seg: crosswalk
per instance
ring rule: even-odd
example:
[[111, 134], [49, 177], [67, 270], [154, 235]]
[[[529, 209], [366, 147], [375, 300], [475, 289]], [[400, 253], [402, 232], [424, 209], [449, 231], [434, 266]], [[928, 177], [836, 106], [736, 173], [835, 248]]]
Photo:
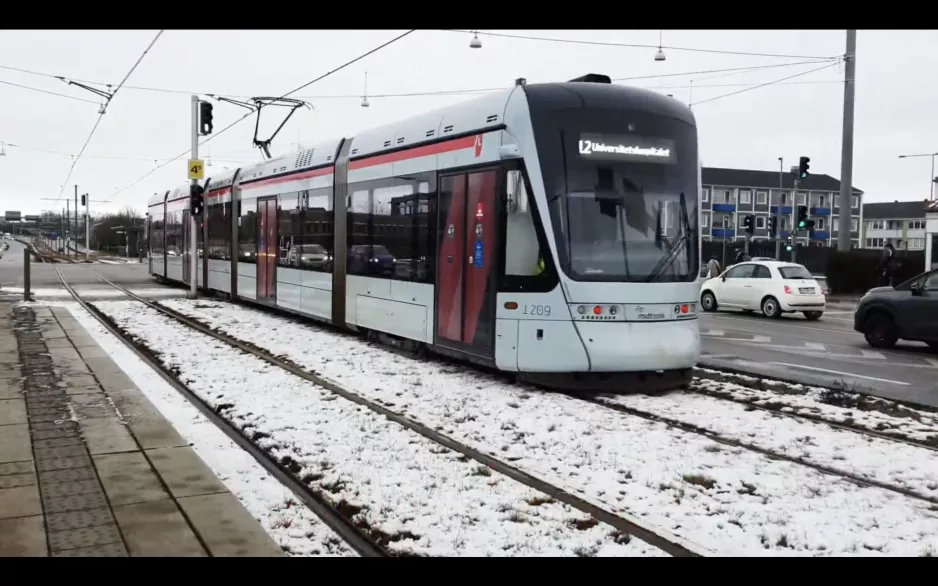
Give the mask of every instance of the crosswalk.
[[[701, 330], [706, 350], [706, 339], [728, 343], [734, 343], [740, 345], [761, 346], [768, 350], [804, 355], [812, 355], [823, 354], [825, 359], [845, 359], [883, 361], [896, 357], [895, 352], [888, 355], [879, 351], [842, 344], [828, 344], [812, 341], [797, 341], [788, 336], [778, 339], [769, 336], [753, 334], [746, 332], [728, 332], [723, 329], [710, 328]], [[938, 368], [938, 358], [928, 357], [912, 354], [902, 357], [906, 360], [912, 360], [921, 366], [931, 368]]]

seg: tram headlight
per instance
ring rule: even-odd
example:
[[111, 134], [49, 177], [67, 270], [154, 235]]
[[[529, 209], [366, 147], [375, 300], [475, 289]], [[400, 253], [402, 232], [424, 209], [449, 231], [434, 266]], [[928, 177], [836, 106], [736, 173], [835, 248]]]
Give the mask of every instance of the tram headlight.
[[577, 310], [578, 314], [583, 315], [585, 314], [586, 310], [585, 306], [581, 305], [577, 307]]
[[616, 315], [617, 313], [617, 307], [613, 305], [613, 306], [610, 307], [609, 310], [610, 315]]

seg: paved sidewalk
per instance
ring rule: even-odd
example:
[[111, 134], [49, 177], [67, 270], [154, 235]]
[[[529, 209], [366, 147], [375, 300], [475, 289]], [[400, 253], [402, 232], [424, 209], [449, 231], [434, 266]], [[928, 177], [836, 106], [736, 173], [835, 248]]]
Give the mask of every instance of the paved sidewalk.
[[66, 308], [24, 307], [0, 300], [0, 556], [94, 557], [155, 556], [284, 556], [283, 551], [76, 320]]

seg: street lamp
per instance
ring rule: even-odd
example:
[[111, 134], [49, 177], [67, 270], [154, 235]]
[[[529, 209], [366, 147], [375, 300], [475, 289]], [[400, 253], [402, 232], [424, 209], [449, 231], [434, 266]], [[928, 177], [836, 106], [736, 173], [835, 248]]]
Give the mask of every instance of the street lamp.
[[938, 156], [938, 153], [924, 153], [922, 154], [901, 155], [897, 158], [903, 159], [903, 158], [926, 157], [931, 157], [930, 191], [930, 195], [929, 200], [934, 200], [934, 187], [936, 178], [935, 175], [935, 157]]
[[654, 58], [655, 61], [665, 61], [666, 57], [664, 53], [662, 48], [663, 30], [659, 30], [659, 45], [658, 50]]

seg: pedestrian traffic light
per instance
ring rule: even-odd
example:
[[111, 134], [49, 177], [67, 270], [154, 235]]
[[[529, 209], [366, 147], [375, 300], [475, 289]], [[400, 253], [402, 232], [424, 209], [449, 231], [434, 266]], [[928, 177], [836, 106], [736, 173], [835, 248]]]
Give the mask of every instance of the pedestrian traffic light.
[[81, 205], [84, 206], [86, 205], [86, 195], [82, 194], [84, 195], [81, 195]]
[[744, 217], [744, 223], [743, 223], [745, 231], [748, 235], [753, 235], [755, 228], [754, 215], [749, 214]]
[[778, 216], [771, 216], [769, 219], [769, 231], [770, 235], [773, 239], [777, 237], [778, 233]]
[[213, 130], [213, 126], [212, 122], [213, 118], [213, 104], [206, 101], [200, 101], [199, 107], [200, 109], [200, 133], [203, 135], [210, 135]]
[[805, 220], [803, 228], [808, 231], [813, 231], [815, 226], [815, 221], [811, 219], [806, 219], [808, 220]]
[[809, 173], [809, 167], [810, 157], [801, 156], [799, 160], [799, 178], [804, 179], [808, 177]]
[[803, 205], [799, 205], [797, 208], [797, 221], [796, 223], [797, 229], [801, 230], [806, 228], [807, 216], [807, 206]]
[[190, 213], [194, 216], [200, 216], [202, 215], [204, 200], [203, 196], [204, 192], [203, 187], [196, 183], [190, 185]]

